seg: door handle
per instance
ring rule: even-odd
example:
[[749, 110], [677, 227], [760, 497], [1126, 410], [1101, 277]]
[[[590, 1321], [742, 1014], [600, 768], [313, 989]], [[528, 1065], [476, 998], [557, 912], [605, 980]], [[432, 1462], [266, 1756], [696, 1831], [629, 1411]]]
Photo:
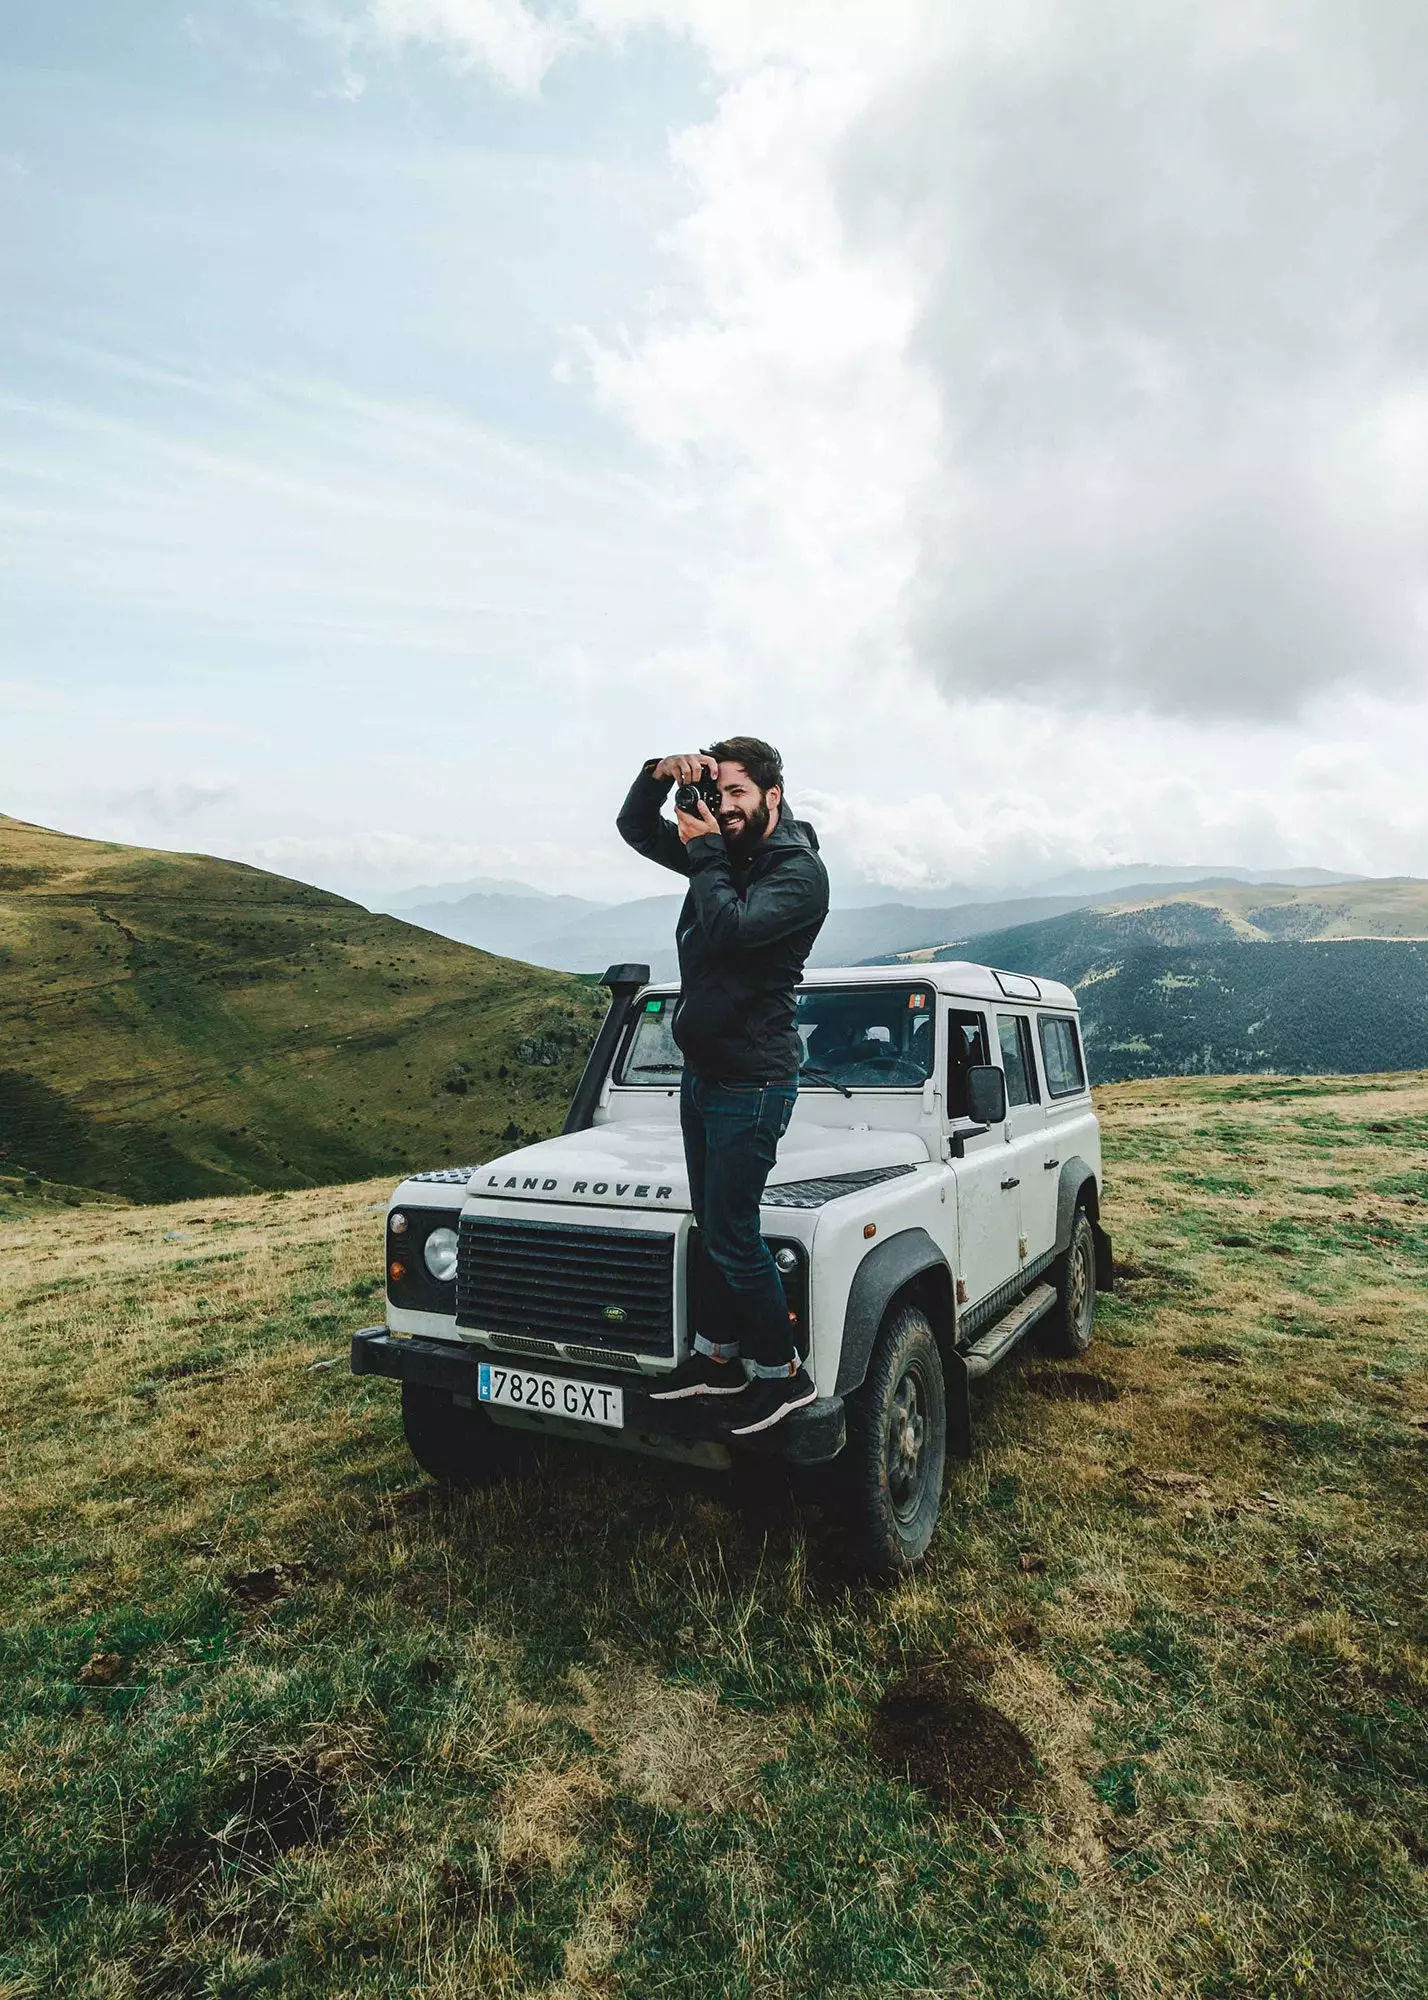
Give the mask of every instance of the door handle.
[[1019, 1177], [1011, 1176], [1002, 1179], [1000, 1184], [1002, 1189], [1005, 1191], [1013, 1189], [1020, 1185]]
[[1049, 1157], [1043, 1161], [1044, 1170], [1048, 1171], [1056, 1169], [1060, 1164], [1059, 1158], [1053, 1157]]

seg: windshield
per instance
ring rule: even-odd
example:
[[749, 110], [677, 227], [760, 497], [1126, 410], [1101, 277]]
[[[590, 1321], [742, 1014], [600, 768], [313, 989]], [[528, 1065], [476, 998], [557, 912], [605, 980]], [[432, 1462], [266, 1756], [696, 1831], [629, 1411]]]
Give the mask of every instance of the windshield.
[[616, 1080], [621, 1084], [668, 1088], [680, 1081], [683, 1065], [682, 1054], [672, 1037], [671, 1024], [677, 995], [653, 995], [639, 1003], [632, 1036], [627, 1040]]
[[[810, 987], [796, 995], [795, 1023], [804, 1050], [800, 1082], [808, 1088], [919, 1088], [933, 1072], [934, 992], [929, 987], [871, 984], [848, 987]], [[627, 1041], [616, 1079], [621, 1085], [670, 1088], [681, 1077], [683, 1058], [671, 1031], [676, 995], [651, 995], [639, 1004], [633, 1031]]]

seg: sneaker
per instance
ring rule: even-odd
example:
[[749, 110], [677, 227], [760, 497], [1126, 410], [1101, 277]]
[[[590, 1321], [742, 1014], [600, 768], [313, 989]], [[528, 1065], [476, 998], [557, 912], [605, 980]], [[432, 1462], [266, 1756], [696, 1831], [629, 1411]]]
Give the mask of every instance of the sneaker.
[[697, 1397], [713, 1397], [724, 1398], [742, 1393], [748, 1388], [748, 1379], [738, 1358], [721, 1361], [697, 1352], [686, 1368], [678, 1372], [668, 1386], [650, 1392], [650, 1401], [672, 1402]]
[[750, 1379], [747, 1395], [737, 1410], [728, 1412], [733, 1421], [728, 1426], [731, 1436], [742, 1437], [763, 1432], [776, 1425], [792, 1412], [816, 1400], [816, 1386], [805, 1368], [801, 1366], [790, 1376], [775, 1378], [755, 1377]]

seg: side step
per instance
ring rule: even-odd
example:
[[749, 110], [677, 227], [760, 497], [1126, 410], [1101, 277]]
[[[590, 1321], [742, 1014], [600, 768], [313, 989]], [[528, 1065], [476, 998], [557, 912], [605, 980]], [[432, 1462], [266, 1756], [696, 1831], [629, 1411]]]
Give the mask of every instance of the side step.
[[1056, 1289], [1047, 1283], [1037, 1286], [963, 1352], [968, 1381], [981, 1379], [1003, 1360], [1031, 1328], [1047, 1314], [1056, 1303]]
[[1054, 1288], [1046, 1283], [1036, 1287], [965, 1350], [953, 1350], [945, 1356], [947, 1397], [948, 1449], [953, 1457], [970, 1458], [972, 1451], [970, 1383], [985, 1376], [1008, 1355], [1029, 1330], [1050, 1311], [1058, 1296]]

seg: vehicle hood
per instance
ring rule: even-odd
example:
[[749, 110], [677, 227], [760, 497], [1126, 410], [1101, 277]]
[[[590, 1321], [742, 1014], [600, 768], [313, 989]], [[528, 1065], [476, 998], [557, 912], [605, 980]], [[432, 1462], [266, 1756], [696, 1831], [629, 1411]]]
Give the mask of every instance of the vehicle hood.
[[[530, 1202], [586, 1203], [606, 1207], [680, 1210], [689, 1208], [688, 1183], [679, 1128], [668, 1122], [612, 1122], [520, 1149], [475, 1170], [466, 1188], [467, 1197], [499, 1198]], [[926, 1164], [927, 1146], [914, 1134], [895, 1131], [829, 1127], [812, 1124], [791, 1127], [781, 1141], [769, 1186], [886, 1166]]]

